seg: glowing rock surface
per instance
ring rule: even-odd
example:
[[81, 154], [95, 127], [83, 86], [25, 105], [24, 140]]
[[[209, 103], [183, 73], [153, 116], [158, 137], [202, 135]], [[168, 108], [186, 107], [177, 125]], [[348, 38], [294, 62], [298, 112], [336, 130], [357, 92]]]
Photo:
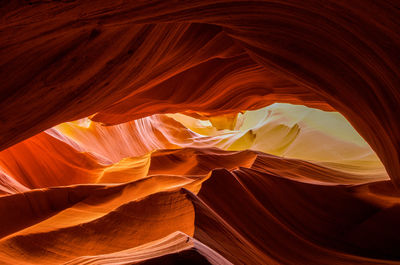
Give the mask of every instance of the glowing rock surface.
[[78, 1], [5, 1], [0, 7], [0, 264], [311, 264], [400, 264], [400, 119], [400, 23], [399, 1], [288, 0], [232, 1], [225, 0], [179, 1]]

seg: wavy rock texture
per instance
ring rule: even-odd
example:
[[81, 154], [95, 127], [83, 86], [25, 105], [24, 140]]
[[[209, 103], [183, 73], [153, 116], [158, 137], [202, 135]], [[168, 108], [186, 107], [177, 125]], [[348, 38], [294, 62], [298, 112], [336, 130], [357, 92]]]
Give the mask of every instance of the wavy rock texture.
[[[305, 4], [294, 1], [190, 1], [182, 3], [167, 3], [160, 1], [118, 3], [98, 0], [57, 3], [34, 1], [30, 4], [6, 3], [2, 4], [1, 43], [1, 78], [2, 82], [1, 115], [1, 143], [2, 149], [61, 122], [85, 117], [97, 113], [93, 119], [106, 123], [118, 123], [160, 112], [192, 111], [210, 113], [221, 113], [260, 107], [275, 101], [309, 104], [326, 109], [333, 108], [344, 114], [377, 153], [395, 184], [399, 182], [400, 170], [398, 113], [399, 103], [399, 66], [398, 48], [400, 40], [399, 9], [396, 1], [353, 3], [346, 1], [309, 1]], [[213, 74], [202, 75], [202, 70], [214, 69]], [[198, 85], [193, 78], [202, 77]]]
[[400, 196], [398, 190], [400, 183], [400, 55], [400, 6], [398, 1], [290, 0], [229, 1], [225, 0], [171, 1], [2, 1], [0, 8], [0, 264], [370, 264], [400, 264]]
[[[366, 182], [359, 178], [313, 164], [294, 160], [289, 160], [252, 151], [228, 152], [215, 149], [182, 149], [161, 151], [152, 154], [155, 162], [149, 169], [151, 175], [123, 184], [78, 185], [49, 188], [1, 197], [2, 218], [0, 247], [2, 261], [11, 264], [51, 264], [70, 261], [74, 264], [93, 260], [104, 263], [118, 261], [124, 264], [137, 263], [163, 256], [158, 262], [169, 262], [206, 260], [212, 264], [224, 264], [229, 261], [235, 264], [261, 264], [265, 263], [294, 264], [306, 262], [310, 264], [355, 264], [397, 264], [387, 259], [398, 259], [398, 247], [397, 221], [400, 198], [389, 181], [370, 182], [356, 185], [347, 183]], [[178, 239], [172, 240], [174, 231], [181, 231], [207, 245], [202, 251], [200, 246], [179, 243]], [[231, 167], [232, 163], [245, 165], [237, 170]], [[280, 169], [265, 166], [279, 163]], [[217, 169], [210, 171], [214, 167], [223, 167], [232, 169]], [[190, 254], [187, 258], [185, 250], [191, 250]], [[158, 247], [149, 247], [154, 243]], [[161, 170], [167, 174], [160, 175]], [[259, 170], [261, 164], [264, 171]]]

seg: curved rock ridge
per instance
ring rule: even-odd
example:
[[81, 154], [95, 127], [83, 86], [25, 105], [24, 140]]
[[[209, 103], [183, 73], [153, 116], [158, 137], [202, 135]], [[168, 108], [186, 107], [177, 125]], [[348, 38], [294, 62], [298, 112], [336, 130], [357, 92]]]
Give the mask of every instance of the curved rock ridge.
[[142, 156], [153, 150], [160, 149], [186, 147], [199, 147], [204, 148], [215, 147], [227, 150], [243, 150], [250, 149], [284, 157], [320, 162], [339, 168], [343, 166], [363, 174], [387, 175], [379, 159], [362, 137], [355, 131], [344, 117], [335, 112], [327, 112], [301, 106], [286, 104], [274, 104], [268, 107], [254, 111], [246, 111], [242, 113], [207, 117], [196, 115], [196, 118], [180, 114], [155, 115], [122, 124], [111, 126], [103, 126], [96, 122], [86, 119], [60, 124], [47, 132], [82, 151], [88, 151], [116, 162], [128, 156]]
[[21, 2], [6, 2], [1, 6], [0, 43], [1, 117], [0, 146], [4, 149], [60, 123], [90, 116], [95, 120], [107, 124], [116, 124], [158, 113], [190, 111], [212, 114], [259, 108], [277, 101], [308, 105], [341, 112], [377, 153], [394, 183], [399, 186], [400, 174], [400, 129], [398, 125], [400, 72], [398, 68], [400, 39], [399, 8], [397, 0], [354, 2], [339, 0], [319, 1], [311, 0], [306, 2], [265, 0], [252, 1], [221, 0], [173, 2], [154, 1], [121, 3], [96, 0], [92, 1], [72, 1], [57, 3], [39, 1]]
[[[138, 157], [126, 157], [115, 163], [107, 164], [102, 163], [103, 159], [97, 160], [98, 156], [85, 152], [79, 152], [71, 146], [46, 133], [41, 133], [0, 153], [0, 169], [5, 172], [0, 188], [2, 192], [12, 194], [26, 191], [30, 189], [63, 186], [78, 184], [109, 183], [114, 184], [139, 180], [150, 175], [171, 174], [179, 176], [186, 175], [206, 175], [212, 169], [221, 167], [231, 169], [241, 166], [250, 167], [257, 155], [255, 152], [226, 152], [216, 149], [210, 149], [198, 150], [194, 149], [170, 150], [161, 150]], [[216, 162], [209, 158], [215, 156]]]
[[[400, 198], [390, 181], [364, 182], [354, 177], [352, 181], [339, 181], [351, 176], [312, 164], [249, 151], [234, 152], [215, 149], [198, 149], [159, 150], [151, 155], [156, 162], [148, 168], [151, 175], [130, 182], [118, 184], [84, 184], [38, 189], [0, 197], [1, 222], [0, 257], [5, 264], [60, 264], [66, 262], [85, 264], [93, 262], [104, 264], [111, 262], [154, 264], [175, 264], [181, 262], [198, 262], [202, 264], [296, 264], [306, 262], [310, 264], [399, 264], [397, 227]], [[274, 163], [281, 164], [280, 170], [273, 167]], [[233, 167], [233, 163], [244, 165], [240, 167]], [[328, 183], [328, 175], [333, 176]]]
[[400, 118], [400, 1], [284, 0], [106, 1], [102, 0], [48, 1], [0, 1], [0, 265], [103, 264], [275, 264], [279, 265], [400, 264]]
[[[197, 240], [179, 231], [171, 234], [161, 239], [142, 245], [138, 247], [116, 253], [107, 254], [95, 256], [84, 256], [65, 263], [70, 265], [75, 264], [108, 264], [112, 263], [125, 264], [157, 264], [157, 262], [164, 264], [199, 264], [228, 265], [232, 264], [215, 251], [209, 248]], [[163, 255], [169, 255], [166, 257]]]
[[[244, 168], [232, 172], [223, 169], [215, 170], [209, 179], [202, 184], [202, 188], [197, 195], [186, 192], [194, 203], [196, 215], [194, 236], [223, 255], [234, 264], [338, 264], [399, 264], [398, 259], [398, 250], [395, 246], [398, 240], [396, 224], [388, 220], [398, 220], [399, 195], [390, 195], [386, 198], [388, 205], [378, 207], [376, 203], [384, 198], [369, 201], [361, 198], [353, 190], [364, 189], [365, 186], [354, 187], [348, 186], [328, 186], [302, 183]], [[379, 226], [380, 230], [370, 234], [370, 230], [374, 225]], [[384, 223], [392, 224], [386, 228]], [[389, 189], [394, 190], [391, 184]]]
[[[59, 129], [42, 133], [0, 152], [0, 166], [3, 176], [0, 187], [3, 194], [10, 194], [26, 191], [30, 189], [90, 183], [124, 183], [140, 179], [149, 175], [165, 174], [184, 175], [205, 175], [211, 170], [217, 168], [233, 169], [240, 167], [253, 167], [261, 171], [281, 173], [287, 171], [286, 177], [308, 181], [320, 181], [328, 183], [356, 184], [388, 179], [388, 177], [382, 166], [367, 145], [358, 149], [354, 148], [355, 144], [338, 140], [333, 140], [329, 149], [329, 142], [325, 143], [321, 133], [319, 139], [325, 146], [311, 156], [321, 160], [317, 161], [286, 158], [268, 155], [258, 151], [239, 151], [224, 152], [214, 147], [221, 147], [245, 150], [249, 145], [256, 147], [261, 145], [261, 150], [269, 148], [262, 148], [263, 141], [257, 138], [260, 131], [267, 145], [284, 146], [281, 150], [288, 150], [287, 140], [309, 146], [311, 140], [318, 141], [318, 131], [311, 131], [311, 138], [302, 137], [302, 127], [297, 127], [298, 131], [294, 136], [289, 132], [286, 136], [287, 126], [280, 123], [266, 123], [254, 131], [256, 141], [243, 144], [242, 137], [253, 130], [225, 132], [219, 133], [213, 136], [206, 136], [197, 134], [171, 118], [164, 116], [155, 116], [131, 123], [107, 127], [92, 122], [88, 128], [72, 123], [59, 126], [66, 135], [60, 134]], [[356, 160], [336, 159], [326, 161], [331, 155], [325, 153], [346, 155], [346, 148], [351, 151], [349, 157], [355, 153], [361, 157]], [[183, 147], [186, 146], [195, 146], [191, 148], [177, 149], [153, 150], [162, 147]], [[297, 148], [305, 157], [314, 150]], [[363, 159], [365, 152], [373, 159]], [[268, 143], [275, 136], [276, 143]], [[318, 153], [326, 156], [319, 158]], [[276, 148], [279, 154], [283, 153]]]
[[[192, 204], [181, 193], [174, 191], [162, 192], [163, 188], [160, 186], [154, 190], [155, 183], [138, 182], [119, 188], [111, 188], [103, 187], [92, 192], [86, 192], [86, 196], [82, 196], [73, 205], [63, 209], [52, 207], [48, 209], [39, 204], [33, 205], [37, 207], [32, 212], [34, 217], [42, 211], [41, 220], [25, 219], [17, 232], [7, 235], [0, 240], [1, 258], [2, 262], [9, 264], [58, 264], [85, 255], [96, 255], [120, 251], [138, 246], [156, 240], [176, 231], [182, 231], [189, 235], [193, 234], [193, 222], [194, 214]], [[11, 197], [21, 204], [30, 204], [23, 198]], [[74, 187], [71, 192], [79, 191], [80, 187]], [[33, 193], [33, 199], [39, 199], [36, 196], [41, 194]], [[12, 221], [12, 216], [4, 221]], [[151, 187], [146, 191], [146, 184]], [[166, 190], [170, 189], [167, 183]], [[134, 194], [139, 190], [139, 195]], [[44, 191], [45, 196], [49, 191]], [[22, 225], [30, 227], [23, 228]]]

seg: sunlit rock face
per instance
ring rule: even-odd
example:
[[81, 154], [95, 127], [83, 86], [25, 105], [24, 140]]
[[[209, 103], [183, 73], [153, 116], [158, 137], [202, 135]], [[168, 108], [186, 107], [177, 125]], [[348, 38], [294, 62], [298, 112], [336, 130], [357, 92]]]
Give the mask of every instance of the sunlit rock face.
[[0, 264], [340, 264], [400, 264], [400, 193], [400, 123], [399, 119], [400, 9], [397, 1], [225, 1], [79, 1], [6, 1], [0, 4], [0, 251]]
[[385, 179], [387, 175], [379, 159], [365, 141], [351, 126], [342, 115], [336, 112], [327, 112], [298, 105], [282, 104], [275, 104], [255, 111], [247, 111], [219, 116], [207, 117], [193, 117], [181, 114], [154, 115], [134, 121], [113, 126], [104, 126], [87, 118], [82, 120], [60, 124], [47, 132], [53, 136], [63, 135], [60, 139], [72, 146], [79, 146], [81, 151], [86, 151], [108, 160], [114, 163], [126, 157], [134, 157], [146, 155], [153, 150], [190, 147], [205, 148], [219, 148], [225, 150], [240, 151], [249, 149], [287, 158], [301, 159], [350, 172], [362, 174], [365, 180], [368, 176]]

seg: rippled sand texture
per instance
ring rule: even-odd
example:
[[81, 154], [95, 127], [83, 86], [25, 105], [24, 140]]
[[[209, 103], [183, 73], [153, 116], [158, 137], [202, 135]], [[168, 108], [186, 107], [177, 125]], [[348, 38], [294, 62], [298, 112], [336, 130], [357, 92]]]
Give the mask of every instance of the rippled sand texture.
[[2, 1], [0, 8], [0, 264], [14, 265], [37, 264], [251, 264], [323, 265], [352, 264], [400, 264], [400, 192], [400, 6], [398, 1], [290, 0], [230, 1], [226, 0], [176, 1]]

